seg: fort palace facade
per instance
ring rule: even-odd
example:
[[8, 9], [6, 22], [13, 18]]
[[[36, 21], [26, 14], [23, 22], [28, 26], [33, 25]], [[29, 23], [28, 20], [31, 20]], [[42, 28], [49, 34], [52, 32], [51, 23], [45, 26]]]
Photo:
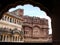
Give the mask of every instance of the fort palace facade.
[[48, 40], [49, 33], [48, 35], [49, 32], [47, 31], [49, 30], [48, 25], [48, 20], [44, 18], [35, 17], [31, 17], [26, 15], [25, 17], [24, 12], [24, 10], [22, 9], [18, 9], [12, 12], [8, 12], [4, 13], [2, 19], [0, 21], [0, 41], [5, 42], [22, 42], [20, 41], [24, 42], [33, 41], [41, 40], [39, 41], [43, 41], [46, 40], [44, 41]]

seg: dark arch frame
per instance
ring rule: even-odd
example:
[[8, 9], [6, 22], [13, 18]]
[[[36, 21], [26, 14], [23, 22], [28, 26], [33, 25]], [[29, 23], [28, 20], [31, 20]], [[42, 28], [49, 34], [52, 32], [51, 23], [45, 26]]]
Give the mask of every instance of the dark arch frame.
[[18, 1], [14, 3], [10, 4], [9, 4], [6, 6], [5, 7], [0, 13], [0, 15], [4, 14], [6, 12], [11, 8], [16, 7], [18, 5], [30, 4], [34, 6], [36, 6], [40, 8], [41, 10], [45, 11], [47, 15], [51, 17], [50, 14], [51, 16], [51, 14], [47, 8], [45, 7], [40, 3], [30, 0], [25, 0], [23, 1]]
[[[17, 6], [18, 5], [31, 4], [34, 6], [36, 6], [40, 8], [42, 10], [46, 12], [47, 16], [51, 17], [52, 18], [53, 17], [49, 10], [41, 4], [37, 2], [30, 0], [19, 1], [17, 0], [17, 2], [6, 5], [4, 9], [2, 9], [2, 11], [0, 13], [1, 17], [2, 17], [4, 13], [8, 11], [9, 9]], [[1, 19], [1, 18], [0, 17], [0, 19]], [[52, 20], [52, 22], [53, 22], [53, 21]], [[52, 26], [52, 28], [53, 28], [53, 27]]]

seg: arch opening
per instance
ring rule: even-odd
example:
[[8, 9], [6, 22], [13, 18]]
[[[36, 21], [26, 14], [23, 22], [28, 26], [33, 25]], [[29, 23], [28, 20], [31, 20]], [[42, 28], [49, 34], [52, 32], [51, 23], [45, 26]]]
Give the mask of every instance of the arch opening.
[[[48, 19], [48, 23], [50, 23], [49, 25], [49, 28], [51, 28], [51, 20], [50, 17], [47, 16], [46, 12], [44, 12], [43, 10], [40, 11], [40, 8], [32, 6], [31, 4], [26, 4], [22, 6], [22, 5], [16, 7], [16, 8], [12, 8], [13, 9], [12, 12], [14, 12], [13, 10], [15, 10], [19, 8], [21, 9], [22, 8], [23, 10], [15, 12], [15, 15], [17, 15], [17, 16], [20, 15], [20, 16], [25, 15], [26, 16], [27, 15], [28, 17], [30, 16], [36, 18], [36, 17], [43, 18], [44, 20], [45, 18]], [[27, 7], [23, 8], [24, 6], [28, 5], [29, 8], [27, 8]], [[50, 29], [49, 34], [51, 34], [52, 32]], [[26, 22], [30, 24], [30, 21]], [[38, 13], [39, 11], [41, 12], [41, 14]], [[29, 5], [31, 5], [31, 8], [29, 7]], [[31, 10], [27, 10], [27, 9], [31, 9]], [[11, 12], [10, 9], [9, 12]], [[24, 10], [24, 13], [23, 13], [23, 10]], [[34, 11], [36, 11], [35, 13]], [[20, 14], [19, 12], [21, 12]], [[29, 14], [30, 13], [30, 15]], [[42, 15], [40, 16], [40, 15]], [[50, 32], [51, 31], [51, 33]], [[18, 8], [17, 7], [18, 7]], [[25, 10], [26, 9], [26, 10]], [[37, 10], [36, 10], [37, 9]], [[26, 13], [27, 12], [27, 13]], [[32, 12], [33, 12], [33, 13]], [[14, 14], [14, 13], [13, 13]], [[18, 13], [19, 13], [19, 14]], [[16, 21], [16, 20], [15, 20]], [[36, 21], [35, 21], [36, 22]], [[38, 21], [37, 21], [38, 22]]]
[[25, 12], [21, 14], [26, 16], [27, 14], [27, 16], [36, 17], [48, 19], [49, 30], [49, 34], [52, 34], [52, 30], [51, 23], [51, 19], [48, 15], [47, 17], [47, 13], [39, 8], [39, 7], [31, 5], [32, 4], [27, 4], [23, 5], [19, 5], [14, 8], [9, 9], [8, 11], [11, 12], [19, 9], [23, 9], [24, 11]]

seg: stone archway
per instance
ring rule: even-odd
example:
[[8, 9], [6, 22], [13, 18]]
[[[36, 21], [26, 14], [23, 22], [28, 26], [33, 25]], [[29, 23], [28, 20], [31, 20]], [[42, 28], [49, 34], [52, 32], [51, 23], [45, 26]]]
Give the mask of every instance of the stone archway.
[[[34, 6], [38, 6], [40, 8], [42, 8], [40, 9], [44, 11], [48, 14], [47, 15], [51, 15], [51, 14], [48, 9], [41, 4], [33, 1], [31, 0], [27, 1], [29, 0], [24, 0], [26, 1], [18, 1], [14, 3], [8, 5], [1, 11], [1, 15], [2, 14], [7, 11], [11, 8], [16, 6], [19, 5], [30, 4], [32, 4]], [[51, 17], [52, 16], [50, 16], [50, 17]]]

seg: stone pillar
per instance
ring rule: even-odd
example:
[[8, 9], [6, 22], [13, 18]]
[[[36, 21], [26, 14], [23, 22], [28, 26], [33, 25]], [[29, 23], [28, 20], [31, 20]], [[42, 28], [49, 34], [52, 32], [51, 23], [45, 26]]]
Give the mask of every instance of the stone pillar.
[[14, 35], [14, 41], [15, 43], [16, 38]]
[[7, 20], [7, 15], [6, 17], [6, 22]]
[[16, 35], [15, 37], [15, 43], [16, 41]]
[[22, 37], [19, 37], [19, 43], [21, 38]]
[[6, 16], [6, 21], [8, 21], [8, 16]]
[[7, 34], [5, 37], [5, 42], [7, 42]]
[[11, 39], [9, 34], [9, 42], [11, 41], [10, 38]]
[[10, 36], [10, 43], [11, 41], [11, 34]]
[[12, 36], [11, 40], [13, 43], [14, 39], [13, 41], [13, 36]]
[[5, 20], [5, 16], [4, 14], [3, 20]]
[[2, 35], [2, 41], [4, 41], [4, 35]]
[[10, 43], [10, 35], [8, 35], [8, 39]]
[[19, 35], [18, 37], [18, 43], [19, 41]]
[[13, 37], [13, 43], [14, 41], [14, 35]]
[[12, 19], [12, 24], [13, 22], [13, 17]]
[[10, 21], [10, 16], [9, 18], [9, 23]]

